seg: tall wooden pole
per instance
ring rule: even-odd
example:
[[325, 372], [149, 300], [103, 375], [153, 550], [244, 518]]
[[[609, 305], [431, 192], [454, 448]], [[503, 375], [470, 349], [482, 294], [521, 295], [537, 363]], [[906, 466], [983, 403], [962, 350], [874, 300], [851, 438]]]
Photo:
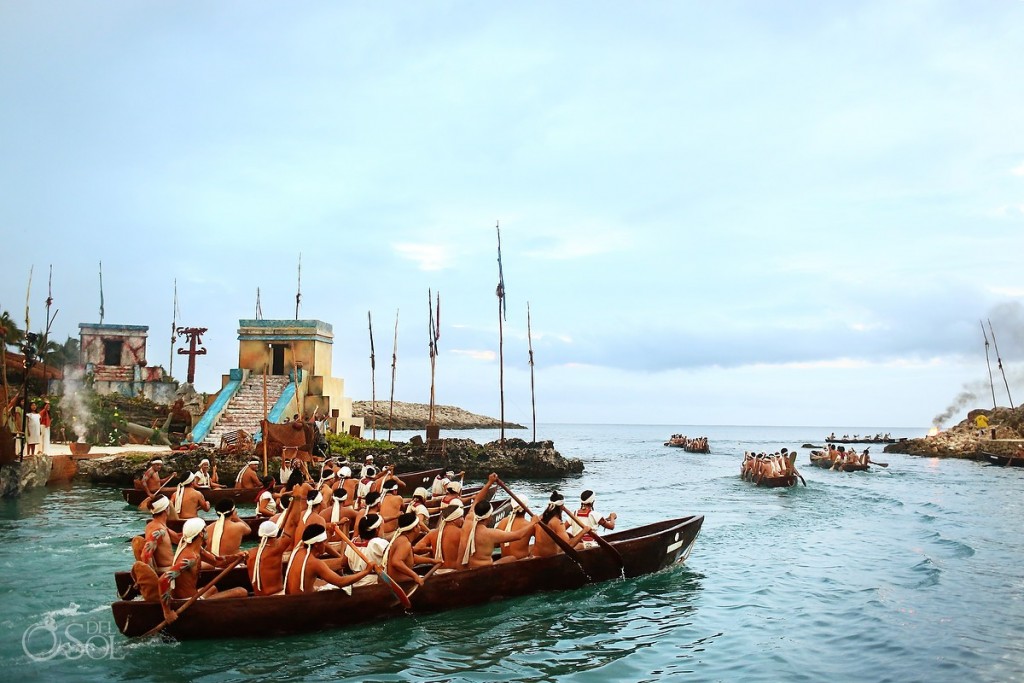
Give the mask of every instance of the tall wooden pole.
[[376, 424], [375, 401], [375, 355], [372, 325], [372, 316], [370, 311], [368, 311], [368, 323], [369, 329], [370, 351], [371, 379], [371, 420], [372, 438], [376, 441]]
[[392, 437], [393, 411], [394, 403], [394, 394], [397, 363], [397, 347], [398, 321], [399, 311], [396, 309], [396, 319], [394, 333], [394, 338], [392, 360], [391, 385], [390, 394], [390, 402], [388, 426], [388, 440], [390, 441]]
[[527, 304], [528, 330], [529, 365], [530, 367], [531, 391], [532, 424], [533, 430], [533, 442], [536, 443], [536, 416], [535, 395], [534, 372], [534, 356], [532, 346], [532, 338], [530, 308], [528, 301]]
[[994, 348], [996, 352], [998, 367], [1002, 375], [1007, 392], [1011, 409], [1014, 409], [1012, 398], [1001, 359], [998, 348], [995, 335], [990, 320], [988, 322]]
[[170, 358], [168, 372], [169, 377], [173, 377], [173, 368], [174, 348], [177, 337], [177, 327], [176, 322], [178, 311], [178, 302], [176, 284], [176, 277], [174, 280], [174, 289], [172, 311], [172, 320], [170, 346]]
[[432, 291], [428, 288], [428, 342], [430, 365], [431, 371], [429, 400], [428, 425], [434, 426], [435, 422], [435, 382], [436, 360], [435, 327], [434, 322], [433, 299]]
[[[267, 377], [267, 368], [267, 363], [265, 363], [263, 371], [263, 420], [262, 427], [263, 433], [262, 437], [263, 455], [263, 477], [268, 476], [268, 400]], [[277, 482], [283, 485], [287, 482]]]
[[500, 442], [504, 447], [505, 439], [505, 421], [503, 379], [503, 322], [505, 315], [505, 292], [501, 256], [500, 227], [500, 221], [496, 225], [498, 245], [498, 257], [499, 281], [496, 290], [498, 301], [499, 352], [499, 382], [500, 404]]
[[301, 295], [301, 254], [300, 252], [298, 263], [298, 279], [296, 299], [295, 318], [297, 321], [299, 318], [299, 314]]
[[989, 352], [989, 341], [984, 327], [984, 323], [979, 320], [983, 333], [985, 348], [986, 362], [990, 379], [990, 386], [993, 402], [993, 410], [997, 407], [995, 394], [994, 391], [994, 383], [990, 361]]

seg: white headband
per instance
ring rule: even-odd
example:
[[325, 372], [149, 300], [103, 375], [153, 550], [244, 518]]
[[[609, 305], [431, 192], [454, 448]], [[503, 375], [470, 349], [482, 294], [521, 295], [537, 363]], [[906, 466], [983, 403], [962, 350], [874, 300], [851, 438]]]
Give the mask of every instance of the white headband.
[[318, 491], [317, 495], [311, 500], [307, 499], [307, 503], [310, 507], [321, 504], [323, 502], [323, 498], [322, 491]]
[[159, 514], [166, 510], [170, 504], [169, 499], [165, 496], [160, 496], [150, 503], [153, 515]]
[[595, 502], [596, 498], [596, 494], [591, 491], [591, 495], [585, 499], [581, 499], [581, 503], [585, 505], [591, 505]]
[[319, 542], [326, 541], [328, 537], [325, 529], [325, 531], [310, 539], [302, 541], [308, 546], [310, 546]]
[[411, 530], [415, 528], [419, 525], [419, 519], [418, 517], [409, 524], [405, 526], [399, 527], [399, 532], [405, 532]]
[[453, 501], [451, 507], [455, 508], [447, 516], [443, 517], [446, 522], [451, 522], [462, 517], [464, 514], [464, 509], [460, 501]]
[[265, 538], [275, 537], [279, 534], [280, 530], [277, 524], [270, 520], [262, 522], [258, 530], [259, 536]]
[[210, 465], [210, 461], [209, 460], [204, 458], [204, 459], [201, 460], [199, 464], [201, 466], [204, 464]]
[[257, 465], [261, 462], [257, 459], [253, 459], [247, 462], [250, 465]]
[[182, 481], [182, 486], [186, 486], [192, 483], [195, 479], [195, 474], [190, 472], [186, 478]]
[[372, 530], [377, 528], [381, 526], [382, 522], [382, 516], [377, 515], [375, 521], [369, 525], [368, 529]]
[[528, 499], [524, 496], [520, 495], [518, 500], [522, 502], [521, 503], [515, 500], [512, 501], [512, 505], [513, 509], [525, 510], [529, 503]]
[[159, 464], [163, 464], [163, 463], [162, 459], [155, 459], [150, 462], [150, 465]]

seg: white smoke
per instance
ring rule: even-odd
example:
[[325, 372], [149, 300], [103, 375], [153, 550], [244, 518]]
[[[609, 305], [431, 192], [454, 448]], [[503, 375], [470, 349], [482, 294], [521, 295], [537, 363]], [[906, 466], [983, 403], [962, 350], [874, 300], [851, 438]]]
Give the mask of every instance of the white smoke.
[[92, 416], [86, 399], [88, 392], [84, 382], [85, 376], [84, 368], [68, 368], [64, 375], [63, 381], [60, 407], [62, 412], [65, 426], [74, 432], [79, 442], [85, 442]]

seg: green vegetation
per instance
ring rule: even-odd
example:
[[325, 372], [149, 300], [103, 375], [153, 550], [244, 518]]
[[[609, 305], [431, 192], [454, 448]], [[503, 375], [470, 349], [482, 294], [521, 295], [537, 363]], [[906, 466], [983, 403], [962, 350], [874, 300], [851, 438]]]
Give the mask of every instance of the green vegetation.
[[389, 450], [396, 447], [392, 442], [384, 440], [366, 440], [346, 434], [327, 434], [326, 436], [331, 456], [342, 457], [350, 461], [364, 459], [358, 453], [365, 450], [374, 451]]

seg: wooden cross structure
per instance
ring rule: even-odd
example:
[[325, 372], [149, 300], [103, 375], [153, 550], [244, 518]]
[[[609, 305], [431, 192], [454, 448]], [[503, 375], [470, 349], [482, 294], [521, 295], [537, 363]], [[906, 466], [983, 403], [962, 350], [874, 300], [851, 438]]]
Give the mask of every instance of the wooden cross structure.
[[197, 348], [202, 342], [201, 337], [207, 330], [207, 328], [184, 327], [178, 327], [176, 331], [178, 336], [185, 336], [189, 341], [189, 349], [179, 348], [176, 352], [181, 355], [189, 355], [187, 375], [187, 382], [191, 384], [194, 383], [195, 369], [195, 357], [198, 355], [205, 355], [208, 351], [203, 347]]

